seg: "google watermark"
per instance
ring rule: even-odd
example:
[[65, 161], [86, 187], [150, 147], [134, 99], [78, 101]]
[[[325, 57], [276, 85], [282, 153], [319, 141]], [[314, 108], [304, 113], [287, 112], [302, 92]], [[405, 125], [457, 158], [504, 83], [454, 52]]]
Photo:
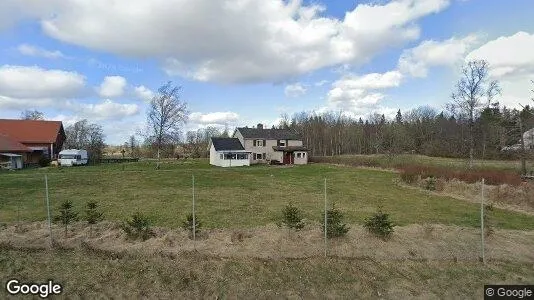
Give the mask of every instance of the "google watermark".
[[8, 293], [13, 296], [20, 295], [31, 295], [38, 296], [44, 299], [52, 295], [58, 295], [62, 293], [63, 289], [62, 284], [55, 283], [51, 280], [45, 283], [32, 283], [34, 282], [22, 283], [16, 279], [12, 279], [6, 282], [5, 287]]
[[484, 299], [534, 299], [534, 285], [484, 285]]

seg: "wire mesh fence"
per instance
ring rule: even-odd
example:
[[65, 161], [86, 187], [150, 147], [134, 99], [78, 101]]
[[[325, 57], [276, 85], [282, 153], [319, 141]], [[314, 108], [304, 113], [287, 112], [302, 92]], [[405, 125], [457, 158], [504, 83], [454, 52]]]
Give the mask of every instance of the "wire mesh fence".
[[[178, 253], [192, 249], [217, 256], [240, 256], [269, 258], [330, 256], [360, 258], [432, 260], [464, 260], [521, 258], [534, 261], [534, 255], [530, 250], [534, 243], [532, 231], [495, 230], [492, 236], [484, 238], [484, 204], [470, 213], [446, 212], [447, 205], [424, 196], [416, 206], [394, 209], [395, 205], [407, 205], [411, 199], [402, 201], [379, 191], [373, 195], [365, 193], [366, 186], [379, 179], [382, 173], [375, 173], [364, 182], [348, 173], [338, 174], [336, 169], [323, 169], [318, 173], [300, 173], [305, 169], [277, 168], [255, 168], [212, 172], [208, 169], [167, 170], [163, 163], [159, 171], [154, 171], [142, 166], [129, 166], [124, 170], [61, 170], [45, 173], [0, 174], [1, 201], [0, 223], [4, 224], [0, 234], [0, 241], [20, 247], [49, 247], [52, 240], [66, 247], [77, 247], [83, 243], [106, 249], [144, 249], [155, 252], [162, 251]], [[380, 207], [389, 212], [397, 225], [391, 239], [381, 239], [374, 236], [362, 225], [365, 216], [371, 216]], [[121, 225], [137, 211], [146, 216], [154, 228], [154, 236], [147, 241], [127, 242]], [[327, 238], [326, 211], [334, 207], [342, 212], [349, 229], [345, 237]], [[302, 230], [293, 230], [280, 226], [281, 212], [290, 202], [301, 211], [305, 226]], [[71, 200], [79, 219], [71, 224], [67, 235], [63, 235], [62, 224], [53, 220], [59, 215], [61, 203]], [[106, 220], [97, 226], [95, 235], [89, 234], [88, 225], [84, 218], [87, 202], [96, 201]], [[439, 210], [447, 213], [450, 220], [461, 220], [448, 226], [438, 214]], [[192, 233], [183, 228], [189, 213], [193, 216]], [[510, 249], [510, 242], [516, 242], [514, 250]], [[410, 221], [412, 216], [420, 216]]]

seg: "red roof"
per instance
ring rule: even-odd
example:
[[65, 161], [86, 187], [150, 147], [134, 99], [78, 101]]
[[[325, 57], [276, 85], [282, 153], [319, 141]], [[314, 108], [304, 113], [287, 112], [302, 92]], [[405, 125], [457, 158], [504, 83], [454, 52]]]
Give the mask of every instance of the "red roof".
[[62, 121], [23, 120], [0, 119], [0, 135], [8, 136], [11, 139], [20, 143], [55, 143], [58, 135], [61, 131], [62, 127]]
[[6, 136], [2, 135], [0, 135], [0, 152], [31, 152], [33, 151], [20, 143], [11, 139]]

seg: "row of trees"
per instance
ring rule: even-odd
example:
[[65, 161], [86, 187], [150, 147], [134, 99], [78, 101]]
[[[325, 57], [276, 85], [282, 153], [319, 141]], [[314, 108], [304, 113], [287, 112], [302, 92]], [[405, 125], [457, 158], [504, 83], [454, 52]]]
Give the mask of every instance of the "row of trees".
[[361, 119], [356, 120], [345, 116], [342, 112], [320, 114], [303, 112], [291, 116], [283, 115], [280, 128], [292, 129], [301, 134], [304, 142], [311, 151], [311, 155], [367, 154], [386, 153], [418, 153], [432, 156], [482, 158], [494, 158], [510, 155], [500, 151], [503, 147], [518, 143], [523, 132], [534, 126], [534, 109], [527, 105], [520, 110], [501, 106], [494, 98], [501, 93], [498, 81], [489, 81], [488, 64], [483, 60], [469, 62], [462, 68], [462, 76], [456, 85], [452, 95], [452, 100], [442, 112], [427, 106], [423, 106], [404, 112], [398, 111], [394, 120], [387, 120], [385, 115], [373, 114], [366, 120]]

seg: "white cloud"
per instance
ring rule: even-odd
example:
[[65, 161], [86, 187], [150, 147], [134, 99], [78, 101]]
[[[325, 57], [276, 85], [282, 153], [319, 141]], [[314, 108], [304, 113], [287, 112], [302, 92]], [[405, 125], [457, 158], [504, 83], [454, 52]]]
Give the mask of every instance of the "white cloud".
[[320, 87], [330, 82], [331, 81], [326, 80], [322, 80], [320, 81], [319, 81], [313, 84], [317, 87]]
[[207, 125], [224, 125], [230, 123], [235, 123], [239, 119], [239, 115], [234, 112], [218, 112], [208, 113], [204, 114], [199, 112], [194, 112], [189, 115], [189, 121], [193, 123]]
[[32, 99], [59, 98], [61, 99], [74, 97], [79, 95], [85, 86], [85, 77], [78, 73], [59, 70], [46, 70], [36, 66], [26, 67], [28, 66], [19, 66], [3, 65], [0, 69], [0, 96], [8, 98]]
[[50, 51], [39, 47], [27, 44], [22, 44], [17, 47], [17, 50], [22, 54], [27, 56], [31, 56], [47, 58], [51, 59], [66, 58], [68, 57], [63, 54], [63, 53], [57, 50], [53, 51]]
[[332, 88], [327, 95], [327, 106], [322, 110], [342, 110], [352, 116], [361, 116], [372, 111], [376, 110], [380, 107], [380, 103], [386, 96], [381, 92], [376, 91], [396, 87], [400, 85], [403, 77], [399, 71], [390, 71], [385, 73], [372, 73], [360, 76], [351, 74], [345, 76], [333, 83]]
[[75, 112], [78, 116], [89, 119], [94, 120], [118, 120], [136, 115], [139, 113], [139, 108], [137, 104], [123, 104], [115, 102], [109, 99], [107, 99], [97, 104], [81, 103], [68, 101], [66, 104], [65, 109]]
[[140, 99], [146, 102], [150, 102], [151, 100], [154, 96], [155, 95], [153, 91], [143, 85], [142, 85], [135, 87], [134, 90], [135, 95]]
[[[317, 5], [305, 5], [299, 0], [233, 0], [221, 1], [203, 0], [193, 1], [145, 0], [115, 1], [110, 5], [108, 0], [81, 1], [73, 0], [53, 1], [47, 2], [46, 13], [31, 16], [40, 16], [43, 30], [49, 36], [64, 42], [119, 55], [156, 58], [161, 61], [165, 70], [170, 74], [178, 74], [203, 81], [234, 82], [282, 81], [320, 68], [348, 64], [355, 65], [367, 62], [378, 53], [388, 48], [402, 45], [419, 37], [420, 30], [416, 22], [424, 16], [442, 11], [449, 5], [450, 0], [394, 0], [384, 4], [359, 4], [341, 19], [323, 16], [324, 7]], [[31, 0], [7, 1], [11, 4], [0, 10], [15, 14], [24, 7], [29, 12], [37, 12], [40, 1]]]
[[104, 80], [98, 89], [98, 92], [101, 97], [119, 97], [124, 94], [124, 90], [127, 84], [126, 78], [119, 76], [105, 76]]
[[286, 86], [284, 90], [285, 95], [288, 97], [298, 97], [303, 95], [307, 92], [307, 88], [303, 85], [300, 83], [294, 83], [296, 84], [291, 84]]
[[534, 73], [534, 34], [530, 34], [525, 32], [518, 32], [511, 36], [503, 36], [488, 42], [472, 52], [467, 56], [466, 60], [477, 59], [485, 59], [491, 64], [491, 73], [493, 77], [503, 79], [520, 76], [531, 75]]
[[399, 60], [399, 70], [404, 73], [416, 77], [426, 77], [428, 73], [429, 68], [437, 66], [456, 66], [461, 63], [470, 49], [477, 43], [478, 39], [476, 35], [470, 35], [463, 38], [452, 38], [447, 40], [441, 41], [428, 40], [421, 43], [415, 48], [404, 50]]
[[485, 59], [490, 65], [490, 76], [500, 81], [502, 89], [502, 97], [497, 98], [501, 103], [510, 107], [518, 107], [519, 103], [525, 104], [532, 103], [530, 99], [533, 95], [531, 91], [533, 87], [530, 80], [534, 79], [534, 46], [534, 34], [530, 34], [525, 32], [518, 32], [510, 36], [502, 36], [487, 43], [474, 50], [466, 56], [466, 60], [479, 59]]

